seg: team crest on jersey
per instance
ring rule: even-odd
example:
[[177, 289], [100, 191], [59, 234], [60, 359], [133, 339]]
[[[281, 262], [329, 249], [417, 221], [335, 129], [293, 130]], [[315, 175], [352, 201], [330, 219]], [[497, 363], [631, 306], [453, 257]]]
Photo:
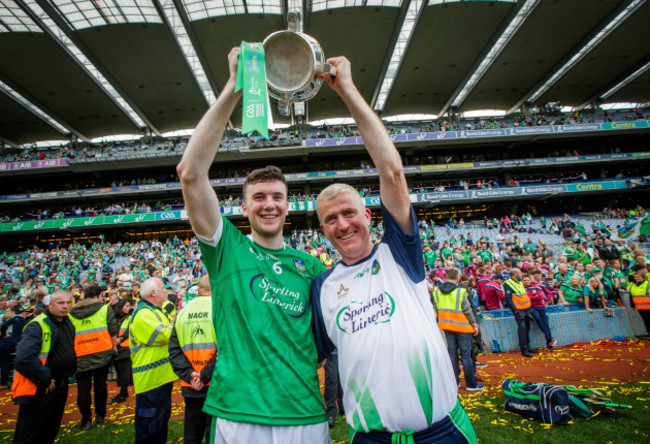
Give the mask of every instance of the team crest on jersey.
[[306, 265], [304, 260], [296, 259], [294, 259], [294, 263], [295, 267], [298, 271], [305, 272], [306, 272]]
[[373, 263], [371, 271], [372, 275], [374, 275], [378, 274], [381, 268], [381, 267], [377, 259], [375, 259]]
[[343, 284], [340, 284], [340, 288], [338, 292], [337, 291], [338, 299], [341, 299], [347, 297], [349, 289], [350, 288], [346, 288]]

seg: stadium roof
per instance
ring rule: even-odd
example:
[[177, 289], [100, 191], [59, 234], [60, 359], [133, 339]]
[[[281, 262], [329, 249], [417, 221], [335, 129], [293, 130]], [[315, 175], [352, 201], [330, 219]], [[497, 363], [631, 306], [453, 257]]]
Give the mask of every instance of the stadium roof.
[[[643, 0], [525, 0], [514, 1], [456, 0], [17, 0], [0, 0], [0, 135], [0, 142], [14, 146], [45, 140], [78, 138], [84, 140], [118, 134], [160, 134], [194, 127], [228, 78], [227, 53], [242, 40], [261, 41], [270, 33], [286, 28], [288, 10], [301, 9], [303, 30], [320, 41], [326, 56], [344, 55], [351, 59], [355, 81], [363, 96], [384, 116], [419, 113], [438, 115], [492, 108], [512, 112], [524, 105], [533, 106], [556, 102], [562, 106], [584, 107], [594, 103], [626, 102], [645, 103], [650, 100], [650, 2]], [[341, 100], [325, 85], [307, 107], [308, 121], [348, 116]], [[241, 106], [233, 115], [232, 124], [239, 125]], [[290, 123], [276, 114], [275, 121]]]

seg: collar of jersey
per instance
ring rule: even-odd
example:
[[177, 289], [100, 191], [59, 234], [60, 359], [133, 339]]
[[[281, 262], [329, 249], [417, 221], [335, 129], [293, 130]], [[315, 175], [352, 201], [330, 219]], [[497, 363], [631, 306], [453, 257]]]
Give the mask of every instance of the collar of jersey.
[[274, 249], [266, 247], [263, 246], [253, 240], [252, 235], [252, 234], [245, 235], [255, 246], [267, 251], [272, 252], [280, 252], [285, 250], [286, 248], [286, 242], [283, 241], [282, 247], [278, 249]]
[[345, 266], [347, 267], [351, 267], [356, 266], [370, 259], [375, 253], [378, 247], [378, 244], [375, 244], [370, 254], [364, 258], [354, 263], [350, 264], [346, 264], [341, 259], [340, 263]]

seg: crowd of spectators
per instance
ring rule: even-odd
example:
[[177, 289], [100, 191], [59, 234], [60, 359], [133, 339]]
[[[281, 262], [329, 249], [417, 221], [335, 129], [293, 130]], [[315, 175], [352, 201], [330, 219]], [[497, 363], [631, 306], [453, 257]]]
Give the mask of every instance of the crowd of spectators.
[[645, 210], [641, 206], [637, 206], [637, 207], [629, 209], [621, 208], [609, 208], [605, 207], [602, 211], [601, 214], [603, 218], [616, 219], [623, 219], [627, 222], [632, 219], [643, 218], [646, 214]]
[[[134, 172], [122, 171], [104, 175], [93, 175], [89, 177], [75, 175], [51, 181], [9, 181], [3, 185], [3, 195], [79, 190], [111, 187], [112, 188], [158, 184], [178, 183], [178, 178], [174, 170], [169, 168], [164, 171], [157, 172], [143, 177]], [[460, 180], [457, 184], [448, 182], [430, 185], [425, 185], [435, 191], [444, 191], [450, 189], [479, 189], [536, 184], [562, 183], [587, 180], [588, 176], [585, 171], [575, 171], [560, 175], [518, 174], [510, 176], [508, 180], [491, 177]], [[310, 164], [313, 172], [353, 169], [370, 169], [374, 168], [370, 161], [362, 159], [343, 159], [334, 163], [323, 162]], [[439, 163], [452, 164], [466, 161], [461, 152], [441, 158], [421, 157], [416, 154], [404, 158], [405, 164], [411, 166], [423, 166]], [[546, 153], [553, 157], [571, 157], [596, 154], [598, 150], [589, 150], [589, 152], [580, 152], [574, 147]], [[218, 171], [220, 178], [234, 178], [245, 177], [248, 171], [245, 167]], [[472, 160], [477, 162], [493, 160], [494, 153], [485, 151], [472, 155]], [[617, 180], [622, 180], [629, 176], [634, 177], [638, 173], [632, 170], [624, 172], [611, 171], [611, 175]], [[285, 173], [304, 171], [304, 165], [286, 165], [282, 167]], [[613, 154], [622, 152], [616, 145], [605, 149]], [[527, 159], [509, 159], [525, 164]], [[499, 155], [503, 156], [503, 152], [498, 152]]]
[[[508, 128], [527, 126], [565, 125], [604, 122], [616, 120], [625, 120], [646, 119], [645, 113], [637, 109], [630, 112], [623, 111], [615, 113], [601, 112], [585, 115], [581, 112], [548, 114], [536, 113], [514, 117], [465, 119], [457, 122], [446, 121], [387, 123], [386, 128], [389, 134], [398, 134], [424, 132], [474, 130]], [[181, 154], [188, 141], [188, 137], [156, 138], [147, 137], [140, 140], [102, 142], [93, 144], [77, 142], [41, 149], [34, 147], [9, 151], [0, 155], [1, 163], [54, 159], [108, 159], [120, 153], [127, 152], [133, 153], [144, 152], [167, 153], [175, 156]], [[273, 131], [268, 141], [258, 136], [245, 137], [233, 130], [223, 138], [222, 148], [228, 150], [237, 150], [269, 146], [283, 146], [294, 145], [304, 139], [351, 137], [360, 135], [355, 125], [324, 125], [299, 131], [294, 129]]]
[[0, 223], [18, 222], [32, 220], [42, 220], [61, 219], [77, 217], [88, 217], [107, 216], [148, 213], [159, 211], [172, 211], [183, 207], [182, 200], [174, 200], [172, 201], [159, 202], [121, 203], [113, 203], [104, 207], [90, 206], [87, 207], [77, 206], [54, 210], [45, 208], [38, 210], [34, 210], [15, 216], [10, 216], [0, 213]]
[[[32, 210], [19, 214], [0, 214], [0, 223], [16, 222], [34, 220], [63, 219], [71, 217], [88, 217], [146, 213], [154, 211], [170, 211], [184, 208], [181, 200], [172, 200], [163, 202], [119, 203], [113, 203], [103, 207], [93, 205], [85, 207], [77, 206], [55, 209]], [[501, 188], [500, 182], [498, 178], [492, 179], [467, 179], [461, 180], [456, 183], [429, 181], [425, 183], [420, 183], [408, 190], [414, 194], [443, 192], [457, 190], [475, 190]], [[513, 177], [505, 186], [509, 187], [517, 187], [529, 185], [561, 183], [568, 183], [587, 180], [587, 173], [583, 173], [556, 176], [534, 177], [534, 175]], [[291, 192], [288, 198], [289, 202], [315, 201], [318, 195], [317, 191], [307, 194]], [[219, 203], [221, 207], [237, 207], [242, 205], [241, 196], [235, 195], [230, 195], [226, 198], [221, 199]], [[133, 180], [129, 183], [115, 182], [111, 186], [116, 187], [137, 184], [155, 183], [155, 179]], [[379, 190], [368, 187], [362, 187], [359, 194], [363, 197], [379, 196]], [[370, 167], [370, 165], [362, 165], [362, 167]]]
[[[451, 267], [459, 268], [467, 278], [473, 295], [480, 298], [482, 290], [481, 282], [496, 273], [507, 277], [514, 266], [532, 277], [540, 272], [554, 303], [579, 303], [585, 292], [589, 293], [593, 304], [585, 303], [586, 307], [597, 306], [603, 294], [609, 306], [624, 288], [634, 265], [646, 263], [647, 254], [634, 243], [612, 242], [608, 230], [603, 230], [596, 219], [588, 232], [580, 221], [568, 215], [550, 219], [540, 218], [538, 227], [529, 213], [484, 220], [488, 227], [500, 230], [496, 238], [483, 233], [475, 239], [470, 231], [456, 237], [449, 229], [464, 230], [466, 221], [451, 219], [445, 224], [447, 230], [436, 229], [433, 221], [420, 220], [419, 226], [423, 247], [423, 260], [432, 280], [443, 279], [445, 271]], [[0, 310], [5, 310], [10, 299], [17, 299], [17, 305], [35, 308], [43, 305], [43, 298], [57, 288], [67, 289], [77, 294], [85, 284], [97, 282], [104, 287], [107, 295], [115, 295], [115, 299], [137, 295], [139, 284], [150, 277], [160, 277], [182, 300], [185, 293], [205, 271], [196, 240], [174, 238], [163, 242], [156, 240], [114, 244], [103, 242], [88, 245], [74, 244], [67, 247], [51, 245], [47, 248], [32, 248], [20, 253], [0, 255]], [[288, 245], [318, 257], [330, 268], [339, 256], [319, 229], [294, 230], [287, 238]], [[560, 249], [550, 247], [540, 240], [534, 241], [522, 233], [533, 227], [557, 235]], [[383, 223], [371, 225], [371, 238], [378, 243], [383, 236]], [[642, 214], [642, 209], [636, 208], [631, 210], [618, 209], [619, 212]], [[568, 228], [572, 235], [565, 239], [562, 232]], [[593, 283], [592, 278], [596, 278], [601, 284]]]

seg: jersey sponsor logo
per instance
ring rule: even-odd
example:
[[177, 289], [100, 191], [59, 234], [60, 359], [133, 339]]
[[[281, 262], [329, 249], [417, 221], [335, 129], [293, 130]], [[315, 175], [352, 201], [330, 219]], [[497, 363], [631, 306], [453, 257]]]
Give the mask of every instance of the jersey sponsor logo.
[[287, 288], [269, 278], [262, 273], [255, 276], [251, 279], [250, 288], [253, 295], [258, 301], [274, 305], [286, 312], [286, 314], [292, 317], [300, 317], [306, 313], [306, 303], [307, 299], [305, 295], [299, 291], [295, 291]]
[[197, 337], [198, 336], [205, 336], [206, 334], [202, 327], [199, 325], [198, 325], [194, 327], [191, 332], [191, 336], [193, 339]]
[[346, 288], [343, 284], [340, 284], [340, 288], [338, 292], [337, 291], [338, 299], [341, 299], [347, 297], [349, 289], [350, 288]]
[[208, 312], [191, 312], [189, 313], [188, 314], [188, 319], [202, 319], [210, 317]]
[[390, 322], [390, 319], [394, 313], [395, 309], [394, 299], [386, 292], [374, 297], [367, 302], [353, 301], [348, 305], [342, 308], [337, 315], [337, 327], [346, 334], [353, 334], [362, 330], [372, 325], [376, 325]]
[[274, 255], [269, 253], [263, 254], [261, 252], [257, 252], [251, 247], [249, 247], [249, 251], [255, 256], [257, 260], [263, 261], [268, 259], [273, 260], [278, 260], [278, 258]]
[[95, 337], [91, 337], [91, 338], [78, 341], [78, 345], [87, 344], [99, 341], [99, 338]]

